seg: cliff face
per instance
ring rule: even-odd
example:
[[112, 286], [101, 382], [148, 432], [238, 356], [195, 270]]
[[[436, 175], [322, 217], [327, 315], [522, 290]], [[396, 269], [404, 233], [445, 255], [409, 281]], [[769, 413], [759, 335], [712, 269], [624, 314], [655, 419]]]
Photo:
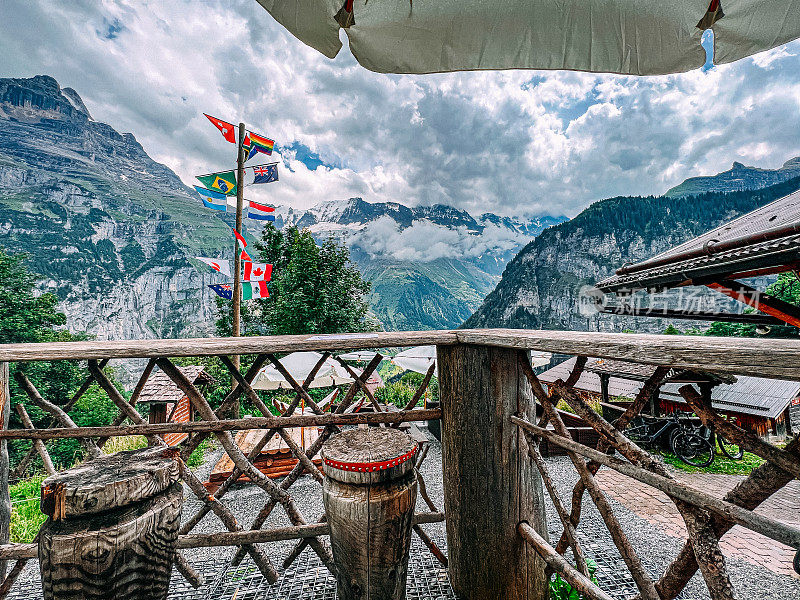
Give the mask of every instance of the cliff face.
[[800, 176], [800, 157], [796, 157], [787, 161], [778, 169], [766, 169], [746, 166], [735, 161], [730, 169], [712, 176], [705, 176], [689, 178], [679, 185], [667, 191], [665, 195], [671, 197], [677, 197], [701, 194], [707, 192], [728, 192], [759, 189], [780, 183], [796, 177]]
[[[580, 311], [581, 290], [610, 275], [622, 265], [641, 261], [800, 188], [800, 177], [761, 190], [726, 193], [710, 193], [689, 197], [614, 198], [595, 203], [572, 220], [548, 229], [524, 248], [507, 266], [498, 285], [487, 297], [479, 309], [465, 322], [464, 327], [497, 327], [619, 331], [625, 329], [649, 332], [663, 331], [667, 324], [659, 319], [597, 315], [586, 317]], [[697, 294], [717, 299], [717, 308], [728, 310], [735, 304], [713, 293], [700, 290]], [[681, 291], [670, 294], [673, 307]], [[697, 322], [685, 321], [682, 326], [697, 326]]]
[[28, 253], [30, 268], [42, 276], [41, 288], [57, 294], [72, 331], [86, 331], [101, 339], [189, 336], [208, 333], [213, 322], [212, 299], [205, 285], [212, 282], [213, 274], [195, 270], [186, 259], [200, 252], [215, 255], [231, 245], [229, 228], [217, 217], [204, 209], [199, 201], [169, 168], [152, 160], [131, 134], [120, 134], [111, 127], [94, 121], [77, 93], [69, 88], [62, 90], [54, 79], [42, 75], [29, 79], [0, 79], [0, 243], [9, 250]]

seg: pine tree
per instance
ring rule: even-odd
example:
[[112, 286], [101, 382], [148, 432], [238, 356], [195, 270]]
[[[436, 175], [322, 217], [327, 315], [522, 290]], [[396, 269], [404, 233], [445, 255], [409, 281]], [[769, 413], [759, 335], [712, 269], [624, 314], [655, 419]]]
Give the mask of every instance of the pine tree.
[[[349, 249], [331, 238], [319, 246], [309, 231], [290, 227], [282, 231], [270, 224], [264, 230], [261, 240], [255, 244], [258, 260], [273, 264], [272, 280], [269, 286], [270, 297], [242, 303], [242, 330], [244, 335], [288, 335], [293, 334], [358, 332], [376, 329], [377, 325], [369, 316], [369, 308], [366, 298], [371, 286], [350, 260]], [[231, 302], [219, 299], [218, 306], [217, 334], [230, 336], [232, 317]]]

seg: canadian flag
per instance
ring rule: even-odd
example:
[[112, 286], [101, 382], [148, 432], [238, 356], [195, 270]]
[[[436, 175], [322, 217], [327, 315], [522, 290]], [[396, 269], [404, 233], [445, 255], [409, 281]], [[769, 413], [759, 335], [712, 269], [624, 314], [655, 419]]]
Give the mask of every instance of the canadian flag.
[[264, 263], [244, 262], [244, 274], [243, 281], [270, 281], [273, 265]]
[[234, 125], [217, 118], [209, 115], [205, 113], [203, 113], [220, 131], [226, 140], [231, 143], [235, 143]]

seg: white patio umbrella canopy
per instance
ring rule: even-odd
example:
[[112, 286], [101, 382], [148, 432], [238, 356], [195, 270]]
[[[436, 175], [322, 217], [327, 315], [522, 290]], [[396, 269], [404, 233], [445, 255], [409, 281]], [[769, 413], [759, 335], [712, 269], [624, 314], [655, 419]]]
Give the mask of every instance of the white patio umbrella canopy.
[[[419, 346], [410, 348], [399, 353], [392, 358], [391, 362], [402, 369], [416, 372], [426, 374], [431, 364], [436, 363], [436, 346]], [[437, 369], [433, 373], [438, 376]]]
[[[436, 362], [436, 346], [418, 346], [406, 350], [395, 355], [391, 360], [395, 365], [403, 369], [426, 374], [431, 364]], [[536, 367], [548, 365], [552, 357], [552, 353], [537, 351], [530, 351], [532, 367]], [[438, 377], [438, 367], [433, 373]]]
[[[424, 73], [466, 70], [522, 68], [539, 69], [558, 69], [643, 75], [684, 72], [704, 65], [705, 53], [699, 44], [703, 30], [698, 27], [702, 18], [715, 34], [715, 63], [728, 63], [800, 37], [800, 0], [721, 0], [721, 11], [709, 14], [712, 0], [674, 0], [661, 2], [636, 0], [412, 0], [355, 0], [352, 14], [354, 21], [346, 30], [353, 55], [366, 69], [388, 73]], [[272, 16], [298, 38], [332, 59], [340, 51], [339, 24], [334, 17], [345, 4], [344, 0], [257, 0]]]
[[[295, 352], [279, 360], [295, 381], [302, 384], [318, 361], [322, 358], [322, 354], [315, 352]], [[313, 381], [308, 387], [313, 388], [327, 387], [346, 384], [354, 381], [343, 367], [329, 357], [319, 370]], [[292, 389], [290, 384], [273, 365], [268, 365], [260, 370], [254, 380], [252, 386], [255, 389], [265, 390]]]
[[374, 351], [364, 350], [359, 350], [361, 351], [356, 351], [342, 354], [337, 357], [345, 361], [362, 362], [369, 362], [378, 354]]

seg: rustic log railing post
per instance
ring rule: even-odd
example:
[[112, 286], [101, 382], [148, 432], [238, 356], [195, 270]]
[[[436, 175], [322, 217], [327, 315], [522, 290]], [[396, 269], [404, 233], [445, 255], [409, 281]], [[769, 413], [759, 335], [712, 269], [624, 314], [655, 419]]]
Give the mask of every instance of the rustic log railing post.
[[455, 594], [466, 600], [488, 599], [545, 600], [548, 591], [544, 562], [517, 532], [517, 525], [523, 521], [529, 523], [543, 539], [547, 539], [542, 482], [539, 474], [529, 460], [523, 434], [509, 420], [513, 414], [533, 416], [532, 393], [517, 360], [517, 350], [504, 348], [462, 344], [438, 347], [437, 356], [442, 414], [442, 434], [444, 495], [447, 526], [449, 572]]
[[[8, 441], [4, 438], [0, 443], [0, 544], [9, 543], [10, 533], [11, 504], [9, 490], [9, 466]], [[7, 430], [10, 412], [9, 367], [9, 363], [4, 362], [0, 364], [0, 429]], [[3, 560], [0, 564], [0, 580], [6, 576], [7, 562]]]

